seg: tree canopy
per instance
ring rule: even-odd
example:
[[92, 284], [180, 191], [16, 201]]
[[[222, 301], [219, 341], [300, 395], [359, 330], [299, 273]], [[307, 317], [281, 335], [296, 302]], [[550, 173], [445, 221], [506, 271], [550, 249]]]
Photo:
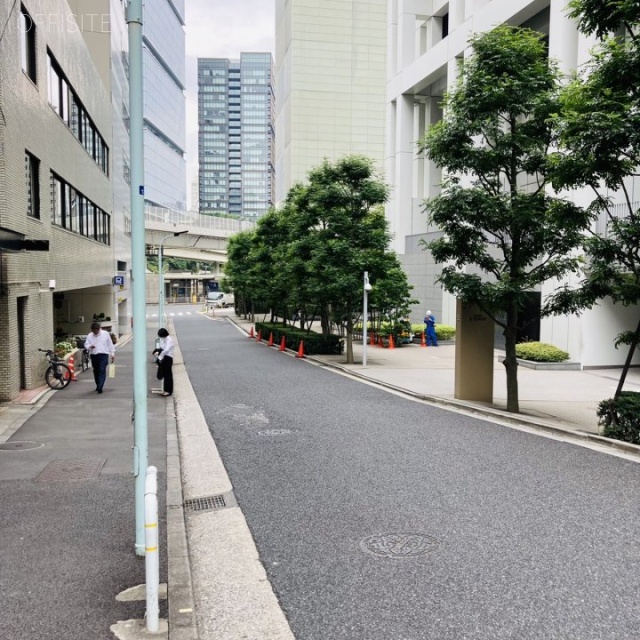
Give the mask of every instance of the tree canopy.
[[[445, 265], [438, 279], [445, 289], [464, 301], [476, 304], [504, 329], [508, 411], [518, 412], [519, 408], [515, 349], [518, 330], [522, 328], [520, 314], [532, 291], [545, 281], [578, 271], [580, 262], [574, 251], [580, 244], [591, 215], [567, 200], [555, 196], [549, 190], [551, 169], [548, 151], [556, 139], [551, 117], [558, 111], [559, 75], [554, 64], [549, 62], [541, 34], [525, 29], [503, 26], [471, 38], [473, 54], [463, 67], [457, 86], [444, 99], [444, 118], [428, 130], [419, 148], [445, 171], [441, 193], [425, 203], [429, 219], [444, 232], [443, 236], [427, 245], [435, 260]], [[543, 303], [541, 317], [553, 311]]]
[[[608, 296], [614, 304], [637, 305], [640, 300], [640, 218], [637, 201], [633, 200], [632, 189], [640, 164], [640, 3], [630, 0], [573, 0], [569, 6], [583, 33], [598, 36], [599, 42], [588, 65], [563, 92], [556, 122], [559, 133], [560, 151], [554, 155], [555, 169], [554, 185], [558, 188], [588, 187], [595, 196], [588, 209], [605, 222], [604, 228], [597, 229], [585, 242], [587, 266], [579, 288], [563, 287], [554, 300], [558, 311], [578, 311]], [[625, 343], [631, 346], [615, 397], [620, 394], [631, 359], [640, 338], [640, 324], [617, 337], [616, 344]]]
[[[388, 197], [388, 186], [375, 175], [372, 161], [362, 156], [347, 156], [333, 163], [326, 160], [308, 173], [308, 183], [293, 186], [281, 207], [260, 219], [254, 232], [230, 244], [227, 272], [232, 289], [254, 302], [258, 301], [275, 315], [285, 319], [299, 312], [302, 324], [307, 317], [320, 316], [324, 334], [329, 332], [332, 323], [344, 328], [347, 341], [347, 362], [353, 362], [352, 336], [355, 322], [362, 309], [364, 271], [368, 271], [374, 289], [369, 299], [372, 307], [388, 314], [407, 315], [410, 302], [410, 288], [396, 256], [388, 250], [390, 235], [382, 206]], [[239, 260], [247, 265], [238, 265]]]

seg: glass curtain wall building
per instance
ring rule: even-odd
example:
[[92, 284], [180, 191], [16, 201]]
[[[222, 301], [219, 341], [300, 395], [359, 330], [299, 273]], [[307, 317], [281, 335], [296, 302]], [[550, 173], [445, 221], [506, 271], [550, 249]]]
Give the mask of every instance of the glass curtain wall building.
[[144, 119], [145, 187], [145, 200], [153, 205], [186, 210], [186, 161], [184, 155], [186, 147], [186, 107], [185, 34], [184, 30], [185, 0], [145, 0], [143, 32]]
[[199, 180], [199, 211], [204, 214], [227, 214], [255, 219], [266, 213], [274, 201], [274, 118], [273, 61], [270, 53], [242, 53], [240, 60], [198, 58]]

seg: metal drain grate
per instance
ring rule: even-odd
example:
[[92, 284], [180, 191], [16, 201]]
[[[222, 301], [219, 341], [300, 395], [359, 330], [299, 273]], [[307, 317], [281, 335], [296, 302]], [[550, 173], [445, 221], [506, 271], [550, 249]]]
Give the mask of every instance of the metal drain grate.
[[0, 443], [0, 451], [21, 451], [39, 448], [44, 446], [43, 444], [31, 441], [8, 441], [10, 442]]
[[228, 506], [223, 493], [222, 495], [208, 496], [186, 500], [184, 503], [184, 507], [186, 511], [203, 511], [224, 509]]
[[45, 482], [68, 481], [87, 480], [97, 478], [102, 468], [106, 462], [106, 459], [72, 459], [70, 460], [55, 460], [49, 463], [39, 475], [35, 479], [36, 482]]

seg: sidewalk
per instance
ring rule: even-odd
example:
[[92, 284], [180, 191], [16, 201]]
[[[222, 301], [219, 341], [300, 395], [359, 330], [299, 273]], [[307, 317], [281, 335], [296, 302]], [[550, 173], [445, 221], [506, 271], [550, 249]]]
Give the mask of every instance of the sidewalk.
[[[505, 355], [500, 351], [495, 351], [493, 394], [493, 404], [456, 400], [454, 396], [455, 372], [455, 344], [446, 344], [436, 347], [422, 347], [416, 344], [405, 345], [392, 349], [367, 345], [367, 367], [362, 367], [362, 342], [353, 342], [355, 364], [347, 365], [345, 354], [338, 356], [311, 356], [310, 360], [386, 387], [410, 394], [418, 398], [484, 415], [491, 418], [529, 426], [565, 432], [592, 439], [636, 453], [640, 453], [640, 447], [599, 437], [599, 429], [596, 412], [600, 401], [614, 395], [622, 368], [598, 369], [579, 371], [555, 371], [518, 367], [520, 414], [506, 413], [506, 376], [504, 367], [498, 359]], [[629, 370], [624, 389], [640, 392], [640, 368]], [[232, 316], [232, 321], [249, 334], [253, 322]]]
[[[96, 395], [92, 369], [78, 374], [78, 380], [59, 392], [44, 388], [25, 392], [14, 402], [0, 405], [0, 532], [3, 542], [3, 570], [0, 579], [0, 596], [4, 604], [1, 637], [13, 640], [109, 640], [115, 637], [110, 629], [117, 622], [143, 619], [146, 607], [144, 590], [134, 588], [145, 583], [144, 558], [135, 556], [135, 490], [133, 474], [132, 375], [132, 341], [121, 340], [116, 352], [116, 377], [106, 381], [103, 395]], [[167, 431], [173, 411], [172, 402], [151, 393], [148, 398], [149, 464], [157, 467], [161, 544], [160, 583], [167, 583], [166, 508]], [[135, 638], [136, 624], [128, 623], [121, 637]], [[166, 594], [160, 602], [160, 618], [167, 618]], [[155, 367], [149, 366], [149, 389], [154, 382]], [[148, 334], [149, 344], [153, 345], [154, 327]]]

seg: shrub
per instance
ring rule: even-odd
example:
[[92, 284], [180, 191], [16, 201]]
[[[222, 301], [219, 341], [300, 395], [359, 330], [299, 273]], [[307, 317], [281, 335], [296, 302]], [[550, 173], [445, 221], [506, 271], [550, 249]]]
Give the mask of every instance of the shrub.
[[440, 325], [436, 323], [436, 335], [437, 339], [442, 341], [451, 340], [455, 339], [456, 328], [454, 326], [441, 324]]
[[521, 359], [539, 362], [563, 362], [569, 359], [569, 354], [552, 345], [539, 342], [525, 342], [516, 345], [516, 356]]
[[603, 426], [602, 435], [611, 438], [635, 444], [640, 444], [640, 392], [622, 391], [617, 401], [610, 399], [604, 400], [599, 404], [597, 413], [599, 420], [599, 425]]
[[60, 341], [55, 343], [54, 350], [56, 356], [62, 358], [67, 354], [72, 352], [76, 350], [76, 346], [72, 343], [67, 341]]
[[[446, 341], [455, 339], [456, 330], [454, 326], [441, 324], [436, 324], [436, 336], [438, 340]], [[425, 327], [424, 323], [416, 323], [411, 325], [411, 330], [414, 335], [421, 336], [424, 331], [425, 333]]]
[[273, 334], [274, 343], [279, 344], [284, 335], [286, 348], [297, 351], [301, 340], [304, 342], [304, 353], [307, 355], [339, 355], [343, 353], [344, 343], [343, 339], [335, 335], [330, 335], [326, 338], [317, 332], [309, 331], [305, 331], [298, 328], [286, 327], [281, 324], [264, 322], [256, 322], [255, 325], [256, 332], [261, 331], [263, 339], [268, 339], [270, 333]]

